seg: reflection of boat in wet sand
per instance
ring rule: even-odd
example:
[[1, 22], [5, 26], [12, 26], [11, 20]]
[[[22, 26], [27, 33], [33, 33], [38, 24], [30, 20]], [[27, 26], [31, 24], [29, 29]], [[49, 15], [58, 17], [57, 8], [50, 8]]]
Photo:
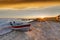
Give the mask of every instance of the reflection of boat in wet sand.
[[17, 21], [14, 21], [10, 22], [4, 23], [0, 25], [0, 35], [2, 35], [12, 31], [13, 30], [20, 30], [24, 32], [30, 31], [30, 28], [31, 24], [27, 22]]

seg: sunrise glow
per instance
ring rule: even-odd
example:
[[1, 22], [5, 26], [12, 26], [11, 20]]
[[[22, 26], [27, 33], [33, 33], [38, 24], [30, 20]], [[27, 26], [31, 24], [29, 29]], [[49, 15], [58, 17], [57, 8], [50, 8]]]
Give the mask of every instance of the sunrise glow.
[[[56, 14], [50, 15], [50, 12], [48, 12], [48, 10], [47, 11], [48, 13], [46, 13], [44, 9], [52, 7], [54, 8], [54, 6], [60, 6], [60, 2], [30, 2], [30, 3], [27, 2], [27, 3], [16, 3], [16, 4], [2, 4], [0, 5], [0, 10], [3, 10], [1, 11], [0, 16], [1, 18], [7, 18], [8, 17], [8, 18], [12, 18], [13, 17], [13, 18], [37, 18], [37, 17], [40, 17], [43, 18], [47, 16], [53, 16], [53, 15], [56, 16]], [[30, 10], [29, 13], [28, 10]], [[41, 15], [44, 15], [44, 16], [41, 16]], [[55, 11], [54, 12], [56, 13]], [[11, 10], [13, 10], [11, 11]], [[43, 10], [41, 11], [41, 10]], [[58, 8], [58, 7], [57, 7]], [[8, 11], [9, 10], [9, 11]], [[15, 11], [16, 10], [16, 11]], [[32, 11], [31, 11], [32, 10]], [[35, 10], [36, 10], [36, 11]], [[37, 10], [38, 10], [38, 11]], [[6, 11], [6, 12], [5, 12]], [[30, 11], [31, 11], [31, 12]], [[8, 16], [7, 16], [8, 15]]]
[[39, 16], [42, 18], [48, 17], [46, 16]]

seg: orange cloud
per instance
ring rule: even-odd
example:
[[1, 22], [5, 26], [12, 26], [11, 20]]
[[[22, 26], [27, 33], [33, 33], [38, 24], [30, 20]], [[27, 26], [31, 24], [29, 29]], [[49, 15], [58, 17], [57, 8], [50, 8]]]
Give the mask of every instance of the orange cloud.
[[60, 6], [60, 2], [33, 2], [31, 3], [23, 3], [11, 4], [1, 4], [0, 6], [1, 10], [2, 8], [5, 9], [9, 9], [7, 8], [12, 9], [23, 9], [36, 8], [43, 8], [53, 6]]

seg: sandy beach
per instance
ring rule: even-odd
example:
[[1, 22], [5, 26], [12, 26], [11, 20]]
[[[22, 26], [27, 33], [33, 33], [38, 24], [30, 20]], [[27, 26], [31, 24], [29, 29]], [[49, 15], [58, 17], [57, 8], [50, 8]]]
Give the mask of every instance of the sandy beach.
[[32, 31], [24, 32], [17, 31], [13, 31], [4, 35], [0, 36], [0, 40], [60, 40], [60, 23], [58, 22], [46, 21], [44, 22], [31, 22], [32, 25], [31, 26]]

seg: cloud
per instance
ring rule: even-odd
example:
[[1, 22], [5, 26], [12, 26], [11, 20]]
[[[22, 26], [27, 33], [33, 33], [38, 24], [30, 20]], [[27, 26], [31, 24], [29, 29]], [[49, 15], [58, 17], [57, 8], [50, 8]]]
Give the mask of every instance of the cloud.
[[28, 10], [30, 9], [24, 10], [9, 10], [11, 9], [5, 10], [0, 10], [0, 17], [7, 17], [5, 18], [10, 17], [8, 18], [13, 17], [18, 17], [16, 18], [21, 17], [19, 18], [24, 17], [30, 17], [28, 16], [32, 17], [36, 17], [45, 16], [56, 16], [60, 14], [60, 6], [52, 6], [54, 7], [50, 7], [42, 9], [38, 9], [37, 10], [35, 9], [34, 9], [30, 10], [32, 9]]
[[2, 4], [7, 3], [13, 4], [16, 3], [20, 3], [31, 2], [41, 2], [52, 1], [50, 2], [54, 1], [58, 1], [59, 3], [60, 0], [0, 0], [0, 3], [4, 3]]

